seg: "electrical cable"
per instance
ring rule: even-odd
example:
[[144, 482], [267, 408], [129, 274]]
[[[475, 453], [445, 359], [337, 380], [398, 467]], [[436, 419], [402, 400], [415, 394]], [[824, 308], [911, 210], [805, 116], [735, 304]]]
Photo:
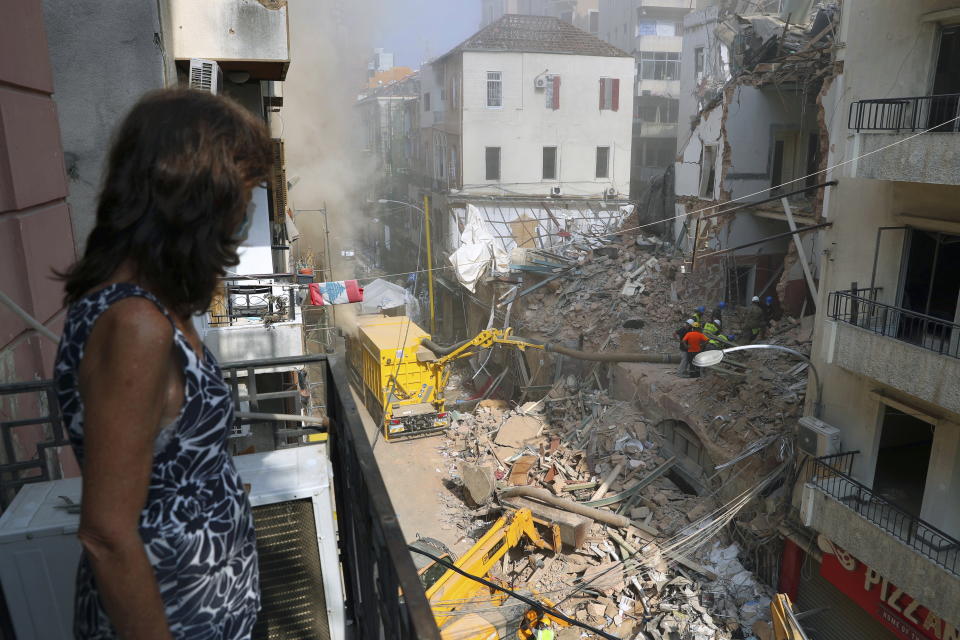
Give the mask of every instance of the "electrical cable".
[[[792, 180], [716, 204], [680, 214], [660, 220], [631, 227], [619, 229], [613, 232], [595, 235], [590, 237], [598, 238], [611, 237], [624, 233], [643, 229], [679, 219], [688, 218], [697, 214], [712, 210], [717, 214], [727, 213], [731, 205], [752, 197], [769, 193], [772, 190], [803, 181], [808, 178], [828, 173], [843, 166], [850, 164], [868, 156], [887, 150], [944, 126], [960, 120], [960, 115], [924, 130], [889, 144], [837, 163], [826, 168]], [[378, 276], [383, 278], [432, 271], [438, 271], [455, 268], [452, 265], [413, 272], [408, 272]], [[489, 262], [488, 258], [463, 264], [483, 264]], [[700, 254], [700, 257], [708, 257], [716, 252]]]
[[555, 608], [521, 594], [478, 576], [468, 573], [450, 562], [412, 545], [408, 545], [408, 550], [427, 557], [437, 563], [463, 576], [490, 588], [504, 593], [530, 606], [539, 613], [546, 613], [569, 624], [586, 630], [609, 640], [621, 640], [615, 636], [569, 617]]

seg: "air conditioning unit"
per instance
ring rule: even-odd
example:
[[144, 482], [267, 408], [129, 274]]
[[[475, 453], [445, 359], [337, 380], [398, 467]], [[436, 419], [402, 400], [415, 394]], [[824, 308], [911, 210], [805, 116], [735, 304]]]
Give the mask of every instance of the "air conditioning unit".
[[[281, 640], [326, 638], [344, 640], [345, 630], [344, 598], [334, 522], [334, 504], [332, 494], [332, 472], [325, 445], [311, 445], [233, 458], [252, 503], [259, 557], [262, 606], [253, 636]], [[81, 503], [81, 478], [73, 478], [24, 485], [0, 519], [0, 580], [17, 640], [71, 640], [76, 569], [82, 549], [76, 535], [79, 524], [79, 511], [67, 506]]]
[[190, 60], [189, 79], [189, 87], [195, 89], [209, 92], [215, 94], [219, 94], [223, 85], [223, 73], [218, 63], [212, 60], [195, 58]]
[[611, 199], [617, 197], [618, 193], [617, 189], [613, 187], [608, 187], [605, 192], [605, 196], [606, 198]]
[[555, 186], [551, 188], [551, 197], [561, 197], [562, 195], [562, 188], [559, 186]]
[[840, 430], [827, 424], [821, 420], [812, 416], [804, 416], [798, 420], [798, 445], [800, 450], [814, 457], [820, 457], [840, 452]]
[[535, 78], [534, 83], [535, 89], [545, 89], [547, 86], [547, 75], [540, 75]]

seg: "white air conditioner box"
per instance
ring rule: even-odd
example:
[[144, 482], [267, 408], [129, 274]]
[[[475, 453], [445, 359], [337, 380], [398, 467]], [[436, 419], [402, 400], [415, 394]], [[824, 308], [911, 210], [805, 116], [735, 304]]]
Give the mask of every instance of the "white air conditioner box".
[[20, 640], [68, 640], [73, 638], [72, 625], [76, 573], [81, 547], [76, 535], [79, 524], [79, 513], [71, 513], [61, 507], [68, 504], [60, 495], [79, 505], [81, 492], [81, 478], [73, 478], [24, 485], [0, 519], [0, 580], [16, 638]]
[[222, 71], [219, 65], [216, 61], [205, 59], [195, 58], [190, 60], [189, 75], [188, 81], [190, 88], [206, 91], [215, 94], [219, 94], [223, 85], [223, 76]]
[[534, 83], [535, 89], [545, 89], [547, 85], [547, 77], [544, 75], [540, 75], [535, 78]]
[[562, 188], [559, 186], [555, 186], [551, 188], [551, 196], [554, 197], [561, 197], [562, 195]]
[[[235, 462], [253, 507], [258, 550], [261, 560], [261, 589], [262, 607], [253, 637], [344, 640], [344, 601], [334, 520], [331, 466], [323, 444], [235, 457]], [[24, 485], [0, 519], [0, 580], [18, 640], [71, 640], [75, 575], [81, 548], [76, 536], [80, 516], [58, 507], [68, 504], [59, 496], [65, 496], [78, 505], [81, 499], [81, 480], [77, 478]]]
[[836, 428], [827, 424], [821, 420], [812, 416], [804, 416], [798, 420], [798, 446], [804, 452], [815, 457], [830, 455], [840, 452], [840, 431]]

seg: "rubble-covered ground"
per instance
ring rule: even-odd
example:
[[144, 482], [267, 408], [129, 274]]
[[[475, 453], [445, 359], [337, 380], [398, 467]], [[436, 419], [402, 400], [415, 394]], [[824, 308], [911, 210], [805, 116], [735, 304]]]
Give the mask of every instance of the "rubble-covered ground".
[[[512, 487], [535, 487], [576, 503], [599, 503], [601, 510], [629, 518], [629, 527], [615, 527], [591, 518], [583, 544], [556, 554], [532, 548], [509, 554], [491, 575], [510, 587], [531, 591], [555, 603], [565, 614], [620, 637], [683, 640], [772, 637], [768, 623], [771, 592], [742, 563], [775, 533], [776, 506], [764, 505], [760, 493], [776, 475], [768, 470], [791, 457], [789, 434], [801, 412], [807, 381], [806, 363], [769, 351], [730, 354], [721, 367], [693, 380], [675, 376], [675, 366], [632, 364], [683, 396], [684, 405], [726, 458], [713, 461], [721, 468], [701, 496], [669, 476], [676, 461], [657, 436], [651, 419], [637, 403], [613, 400], [607, 392], [606, 364], [590, 375], [559, 375], [545, 398], [518, 407], [499, 400], [486, 400], [472, 413], [453, 412], [454, 424], [437, 446], [448, 463], [442, 471], [450, 491], [442, 495], [447, 514], [438, 527], [459, 537], [458, 551], [468, 550], [502, 513], [523, 505], [500, 494]], [[640, 351], [679, 353], [675, 331], [696, 305], [711, 307], [718, 301], [710, 282], [681, 271], [682, 259], [669, 257], [659, 240], [630, 237], [594, 249], [564, 256], [578, 266], [515, 302], [513, 324], [515, 335], [557, 341], [588, 351]], [[772, 324], [763, 342], [809, 351], [810, 327], [790, 318]], [[733, 498], [717, 489], [729, 477], [742, 474], [753, 488]], [[743, 334], [737, 312], [727, 309], [724, 331]], [[581, 637], [582, 629], [563, 629], [558, 637]], [[752, 465], [754, 456], [762, 456], [765, 464]]]

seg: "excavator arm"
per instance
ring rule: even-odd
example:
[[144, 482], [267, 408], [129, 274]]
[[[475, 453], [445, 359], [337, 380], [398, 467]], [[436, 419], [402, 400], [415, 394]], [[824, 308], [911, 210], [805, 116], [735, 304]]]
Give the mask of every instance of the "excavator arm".
[[502, 344], [516, 347], [522, 351], [529, 348], [545, 349], [545, 345], [536, 343], [519, 338], [512, 337], [512, 328], [504, 329], [487, 329], [480, 332], [473, 338], [455, 345], [452, 350], [442, 353], [436, 353], [445, 350], [441, 348], [431, 349], [439, 356], [434, 362], [435, 366], [443, 367], [450, 362], [475, 355], [477, 349], [487, 349], [496, 344]]

